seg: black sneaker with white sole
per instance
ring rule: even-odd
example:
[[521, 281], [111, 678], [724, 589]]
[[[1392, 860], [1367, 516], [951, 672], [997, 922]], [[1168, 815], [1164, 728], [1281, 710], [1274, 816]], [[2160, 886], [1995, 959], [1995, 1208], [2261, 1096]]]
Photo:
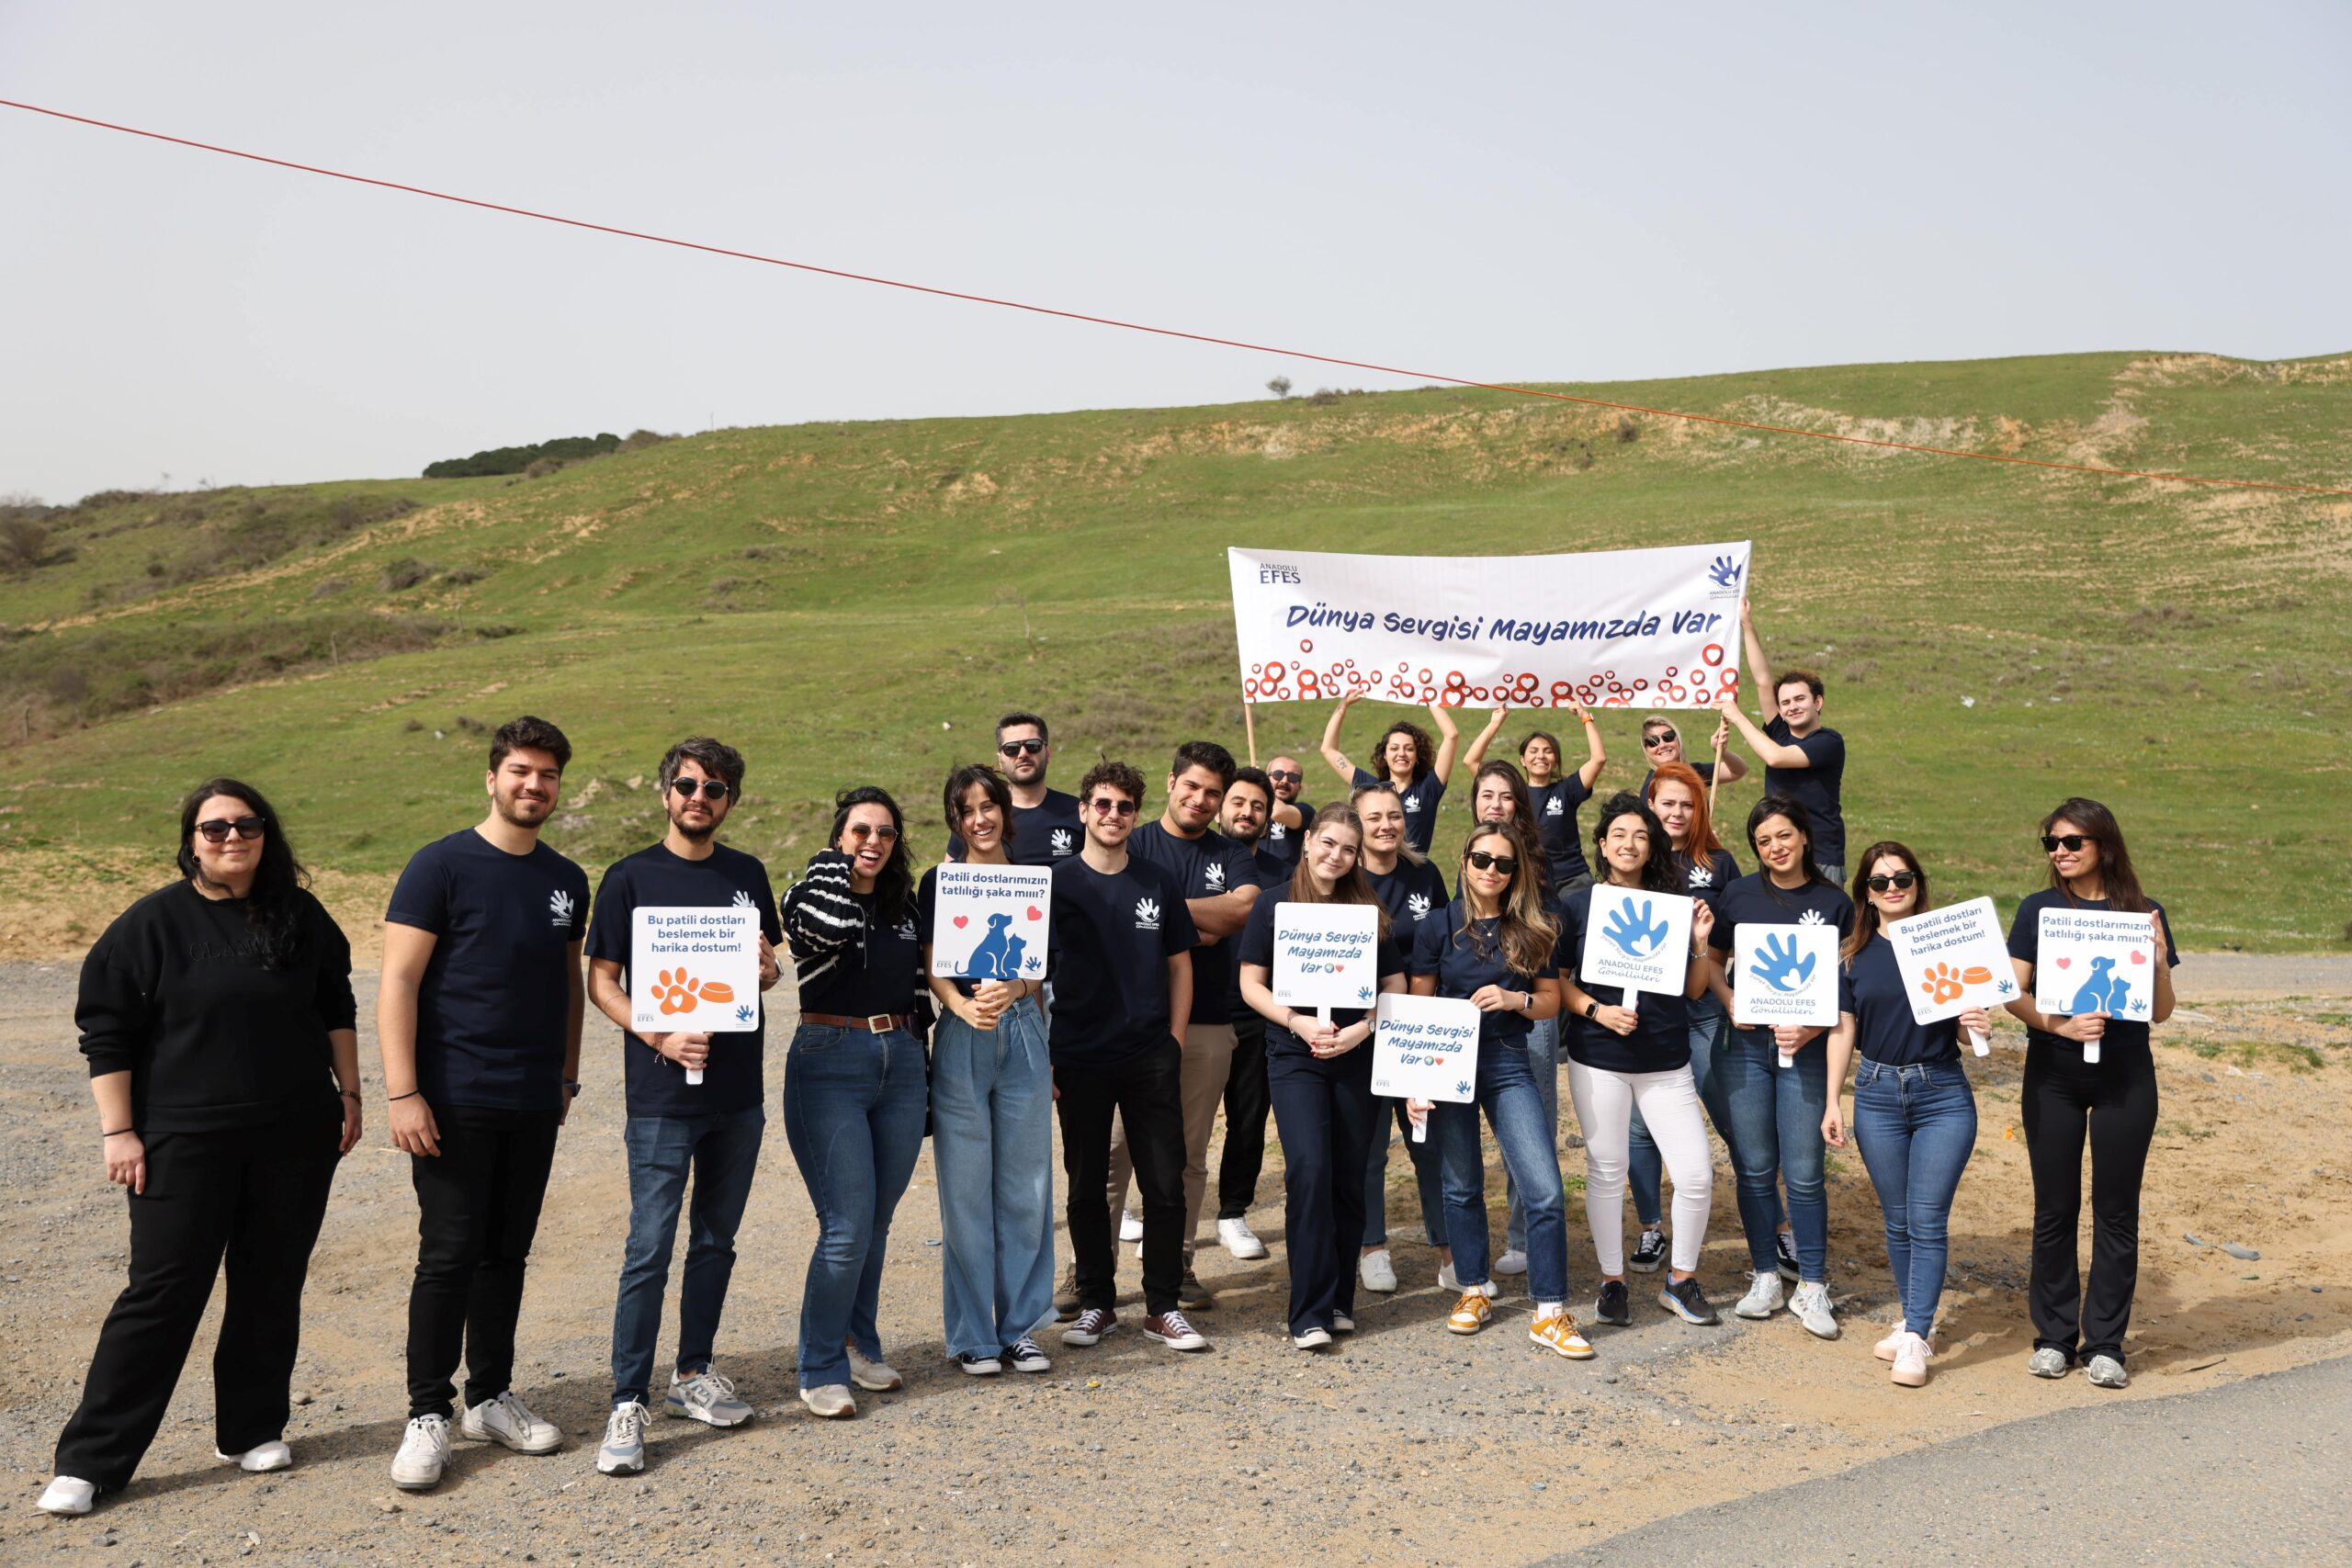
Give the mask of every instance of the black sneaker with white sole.
[[1630, 1298], [1628, 1288], [1623, 1280], [1606, 1280], [1601, 1286], [1595, 1307], [1595, 1314], [1600, 1322], [1623, 1326], [1631, 1325]]
[[1661, 1305], [1688, 1323], [1702, 1325], [1713, 1325], [1721, 1323], [1718, 1312], [1707, 1299], [1695, 1275], [1678, 1281], [1670, 1280], [1661, 1290], [1658, 1299]]
[[982, 1352], [959, 1352], [956, 1359], [964, 1372], [977, 1376], [997, 1375], [1002, 1371], [999, 1357]]
[[1776, 1269], [1784, 1280], [1792, 1283], [1801, 1282], [1803, 1277], [1792, 1231], [1775, 1231]]
[[1667, 1259], [1668, 1250], [1666, 1238], [1659, 1227], [1644, 1228], [1634, 1251], [1627, 1260], [1628, 1267], [1634, 1271], [1651, 1274], [1657, 1271]]
[[1033, 1374], [1043, 1373], [1051, 1371], [1051, 1362], [1031, 1336], [1023, 1335], [1012, 1344], [1003, 1348], [1002, 1359], [1016, 1372]]

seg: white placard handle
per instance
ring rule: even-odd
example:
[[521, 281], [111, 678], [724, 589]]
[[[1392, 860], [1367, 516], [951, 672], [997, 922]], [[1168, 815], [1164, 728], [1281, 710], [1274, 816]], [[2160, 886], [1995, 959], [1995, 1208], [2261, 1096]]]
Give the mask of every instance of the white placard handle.
[[691, 1086], [700, 1085], [704, 1080], [704, 1070], [698, 1067], [687, 1067], [685, 1071], [685, 1082]]
[[1972, 1029], [1966, 1031], [1974, 1055], [1980, 1058], [1989, 1056], [1990, 1047], [1987, 1036]]
[[2100, 1046], [2097, 1041], [2084, 1043], [2082, 1054], [2084, 1062], [2087, 1065], [2097, 1065], [2100, 1059]]

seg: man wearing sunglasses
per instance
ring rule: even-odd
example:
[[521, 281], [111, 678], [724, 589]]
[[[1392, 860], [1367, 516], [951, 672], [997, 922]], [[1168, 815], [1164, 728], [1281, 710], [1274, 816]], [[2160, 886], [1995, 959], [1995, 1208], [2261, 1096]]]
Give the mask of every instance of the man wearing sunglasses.
[[1777, 714], [1760, 728], [1728, 696], [1717, 703], [1718, 709], [1740, 730], [1766, 766], [1764, 794], [1793, 799], [1807, 809], [1812, 828], [1812, 852], [1820, 874], [1833, 886], [1843, 886], [1845, 830], [1840, 804], [1846, 750], [1841, 734], [1822, 725], [1825, 688], [1820, 676], [1810, 670], [1792, 669], [1772, 677], [1747, 602], [1742, 600], [1741, 617], [1748, 663], [1742, 681], [1753, 680], [1756, 694], [1769, 693]]
[[612, 1404], [596, 1466], [605, 1474], [641, 1472], [649, 1396], [675, 1232], [691, 1179], [693, 1220], [682, 1286], [678, 1356], [665, 1391], [665, 1414], [722, 1428], [741, 1425], [753, 1411], [712, 1368], [713, 1350], [743, 1215], [763, 1134], [763, 1026], [718, 1031], [710, 1021], [733, 1010], [698, 1006], [695, 1028], [634, 1032], [628, 969], [638, 908], [644, 906], [754, 909], [761, 928], [759, 984], [764, 992], [780, 978], [774, 945], [783, 939], [770, 879], [762, 862], [715, 839], [741, 793], [745, 763], [735, 748], [698, 736], [672, 746], [657, 769], [669, 827], [663, 840], [613, 864], [598, 889], [587, 941], [590, 998], [620, 1030], [628, 1108], [624, 1136], [630, 1188], [630, 1216], [614, 1315]]
[[[1017, 865], [1049, 866], [1080, 852], [1084, 835], [1076, 796], [1046, 787], [1046, 775], [1052, 755], [1046, 722], [1035, 714], [1017, 711], [1004, 714], [996, 723], [997, 764], [1006, 776], [1012, 805], [1006, 851], [1008, 859]], [[963, 860], [961, 839], [951, 835], [946, 858]]]
[[1127, 763], [1103, 761], [1087, 772], [1080, 794], [1087, 840], [1081, 852], [1055, 865], [1048, 965], [1057, 983], [1048, 1040], [1068, 1182], [1067, 1214], [1080, 1311], [1062, 1335], [1064, 1344], [1091, 1348], [1117, 1326], [1113, 1208], [1104, 1199], [1111, 1166], [1114, 1116], [1123, 1127], [1144, 1214], [1143, 1272], [1147, 1337], [1180, 1350], [1206, 1350], [1209, 1342], [1185, 1320], [1178, 1300], [1184, 1273], [1185, 1146], [1182, 1089], [1186, 1020], [1192, 1015], [1195, 933], [1182, 888], [1173, 874], [1127, 849], [1144, 792], [1143, 776]]
[[1273, 794], [1265, 832], [1255, 848], [1261, 861], [1272, 860], [1280, 869], [1280, 880], [1286, 882], [1297, 866], [1301, 847], [1313, 823], [1313, 809], [1298, 802], [1305, 776], [1299, 758], [1284, 752], [1271, 759], [1264, 771]]

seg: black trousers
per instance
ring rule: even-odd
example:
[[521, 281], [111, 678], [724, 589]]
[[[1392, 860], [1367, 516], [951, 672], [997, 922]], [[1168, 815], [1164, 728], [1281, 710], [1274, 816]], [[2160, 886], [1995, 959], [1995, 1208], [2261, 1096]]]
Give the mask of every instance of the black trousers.
[[[2030, 1047], [2022, 1088], [2022, 1117], [2034, 1189], [2030, 1303], [2036, 1348], [2056, 1348], [2073, 1359], [2106, 1354], [2120, 1361], [2137, 1278], [2140, 1202], [2144, 1168], [2158, 1115], [2158, 1093], [2152, 1055], [2144, 1046], [2120, 1050], [2095, 1066], [2062, 1062], [2045, 1046]], [[2081, 1208], [2083, 1151], [2087, 1139], [2091, 1165], [2092, 1255], [2086, 1288], [2079, 1276], [2077, 1238]]]
[[128, 1280], [104, 1323], [80, 1403], [57, 1445], [54, 1473], [85, 1479], [104, 1492], [127, 1486], [160, 1425], [224, 1263], [227, 1296], [214, 1362], [217, 1449], [233, 1455], [282, 1438], [288, 1417], [290, 1377], [299, 1347], [301, 1293], [336, 1166], [342, 1122], [339, 1102], [328, 1102], [272, 1124], [218, 1133], [148, 1133], [146, 1191], [130, 1195], [130, 1242]]
[[410, 1296], [406, 1356], [410, 1416], [451, 1415], [454, 1376], [462, 1357], [468, 1374], [464, 1393], [469, 1406], [492, 1399], [511, 1387], [515, 1337], [526, 1273], [557, 1141], [560, 1113], [456, 1106], [435, 1109], [440, 1155], [412, 1157], [412, 1175], [420, 1207], [418, 1258]]
[[1235, 1019], [1236, 1045], [1223, 1098], [1226, 1122], [1226, 1138], [1220, 1161], [1217, 1217], [1221, 1220], [1241, 1218], [1254, 1203], [1264, 1158], [1267, 1121], [1271, 1107], [1266, 1053], [1266, 1020], [1253, 1011]]
[[1115, 1306], [1115, 1260], [1111, 1216], [1102, 1196], [1108, 1183], [1113, 1114], [1115, 1111], [1124, 1126], [1144, 1216], [1143, 1285], [1147, 1311], [1154, 1316], [1176, 1309], [1183, 1274], [1185, 1148], [1180, 1089], [1182, 1052], [1172, 1037], [1112, 1067], [1058, 1066], [1054, 1071], [1067, 1181], [1066, 1216], [1082, 1308], [1110, 1310]]
[[1369, 1044], [1326, 1061], [1318, 1061], [1293, 1040], [1269, 1058], [1268, 1070], [1272, 1106], [1284, 1156], [1286, 1248], [1290, 1271], [1288, 1322], [1294, 1336], [1314, 1326], [1330, 1330], [1334, 1313], [1352, 1315], [1358, 1258], [1365, 1228], [1366, 1169], [1386, 1111], [1371, 1092], [1372, 1055]]

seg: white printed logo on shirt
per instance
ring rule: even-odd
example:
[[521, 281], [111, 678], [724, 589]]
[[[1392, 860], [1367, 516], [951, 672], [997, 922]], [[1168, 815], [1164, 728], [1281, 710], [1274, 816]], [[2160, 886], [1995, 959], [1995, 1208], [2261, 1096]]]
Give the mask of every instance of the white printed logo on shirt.
[[752, 897], [747, 891], [738, 889], [731, 901], [732, 907], [741, 908], [752, 908], [755, 907]]
[[1687, 884], [1690, 887], [1698, 888], [1712, 886], [1714, 879], [1710, 866], [1694, 864], [1689, 871]]
[[1204, 882], [1209, 893], [1222, 893], [1226, 888], [1226, 871], [1222, 864], [1211, 863], [1204, 867]]
[[1266, 836], [1272, 841], [1283, 841], [1286, 838], [1286, 826], [1280, 822], [1273, 822], [1270, 827]]
[[567, 927], [572, 923], [574, 902], [569, 892], [559, 889], [550, 894], [548, 904], [551, 915], [551, 926]]
[[1421, 809], [1418, 793], [1403, 796], [1401, 803], [1403, 810], [1408, 813], [1415, 813]]
[[1823, 925], [1828, 923], [1826, 919], [1819, 911], [1808, 908], [1801, 913], [1796, 923], [1803, 925]]
[[1157, 902], [1148, 898], [1137, 900], [1135, 910], [1136, 929], [1154, 931], [1159, 929], [1160, 910]]
[[1420, 894], [1413, 894], [1408, 896], [1407, 903], [1408, 911], [1415, 923], [1420, 922], [1429, 913], [1430, 907], [1430, 900], [1428, 896]]
[[1546, 801], [1546, 816], [1564, 816], [1564, 798], [1555, 795]]
[[1057, 857], [1068, 855], [1073, 850], [1073, 837], [1069, 829], [1063, 828], [1057, 828], [1050, 832], [1050, 852]]

